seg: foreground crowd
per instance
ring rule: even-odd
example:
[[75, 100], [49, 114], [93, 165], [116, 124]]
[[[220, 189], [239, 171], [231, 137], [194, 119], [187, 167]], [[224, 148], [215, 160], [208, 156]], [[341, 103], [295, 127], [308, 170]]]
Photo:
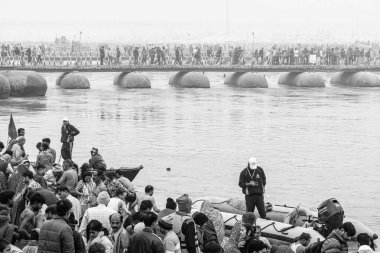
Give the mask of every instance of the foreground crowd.
[[[163, 253], [168, 252], [181, 253], [217, 253], [221, 252], [242, 253], [262, 253], [266, 252], [281, 253], [304, 253], [311, 239], [310, 234], [302, 233], [292, 245], [271, 245], [267, 239], [261, 236], [261, 227], [256, 225], [256, 215], [252, 212], [248, 212], [242, 216], [242, 220], [236, 222], [230, 233], [225, 230], [223, 219], [220, 214], [208, 201], [204, 202], [199, 210], [192, 210], [192, 200], [187, 193], [175, 199], [168, 198], [163, 210], [158, 208], [154, 196], [154, 186], [146, 185], [144, 194], [137, 194], [131, 181], [123, 175], [123, 170], [108, 170], [105, 162], [97, 148], [93, 148], [88, 163], [83, 163], [80, 167], [70, 159], [66, 157], [61, 167], [56, 161], [56, 152], [50, 145], [50, 138], [45, 138], [35, 146], [40, 150], [35, 163], [33, 167], [24, 149], [25, 139], [25, 129], [19, 129], [17, 138], [9, 142], [7, 147], [0, 141], [0, 253], [9, 252], [23, 252], [27, 253], [40, 252], [59, 252], [120, 253], [124, 252], [139, 253]], [[346, 222], [332, 232], [320, 246], [320, 252], [332, 253], [348, 251], [347, 241], [355, 234], [355, 228], [350, 222]], [[369, 235], [361, 234], [358, 238], [360, 253], [371, 252]], [[68, 150], [63, 146], [60, 154], [71, 157], [72, 146]], [[64, 129], [68, 129], [67, 123]]]

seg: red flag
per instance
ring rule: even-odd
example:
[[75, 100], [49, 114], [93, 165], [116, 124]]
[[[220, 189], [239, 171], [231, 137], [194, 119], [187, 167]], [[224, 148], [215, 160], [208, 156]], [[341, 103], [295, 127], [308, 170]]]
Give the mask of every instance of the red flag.
[[18, 138], [17, 137], [17, 132], [15, 124], [13, 118], [12, 113], [10, 116], [10, 120], [8, 128], [8, 136], [12, 139]]

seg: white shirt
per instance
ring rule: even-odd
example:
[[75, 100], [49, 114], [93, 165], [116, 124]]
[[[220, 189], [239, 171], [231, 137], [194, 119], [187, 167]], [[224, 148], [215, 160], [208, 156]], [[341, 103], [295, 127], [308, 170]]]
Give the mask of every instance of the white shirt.
[[66, 197], [72, 204], [72, 211], [76, 220], [79, 222], [81, 215], [81, 208], [80, 201], [78, 199], [74, 197], [70, 194]]
[[114, 198], [111, 198], [109, 203], [108, 203], [107, 207], [117, 212], [119, 211], [119, 204], [122, 200], [121, 199], [117, 197], [112, 197]]
[[82, 235], [85, 233], [88, 223], [92, 220], [97, 220], [102, 223], [103, 227], [109, 230], [110, 232], [111, 228], [111, 227], [109, 219], [110, 215], [111, 215], [117, 212], [107, 207], [103, 204], [99, 204], [98, 206], [87, 209], [83, 216], [83, 218], [80, 226], [79, 231]]

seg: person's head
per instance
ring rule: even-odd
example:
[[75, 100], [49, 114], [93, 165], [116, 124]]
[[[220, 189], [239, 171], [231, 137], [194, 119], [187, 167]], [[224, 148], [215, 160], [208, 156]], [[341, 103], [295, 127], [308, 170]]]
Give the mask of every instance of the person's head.
[[93, 157], [95, 155], [98, 154], [98, 148], [93, 147], [90, 152]]
[[356, 234], [356, 230], [354, 226], [351, 222], [345, 222], [338, 228], [339, 232], [343, 238], [343, 239], [347, 241], [351, 239], [351, 237], [352, 237]]
[[21, 164], [25, 165], [25, 166], [27, 170], [30, 166], [30, 161], [26, 159], [24, 160], [22, 160]]
[[107, 206], [110, 201], [110, 197], [108, 193], [105, 191], [103, 191], [99, 193], [97, 197], [97, 202], [100, 206], [100, 204]]
[[245, 239], [253, 237], [255, 233], [256, 229], [255, 227], [250, 224], [244, 223], [243, 222], [240, 228], [240, 238], [244, 238]]
[[213, 253], [217, 253], [221, 252], [221, 246], [215, 241], [209, 241], [204, 244], [204, 252]]
[[253, 228], [254, 227], [250, 224], [244, 223], [242, 223], [240, 227], [240, 238], [246, 239], [252, 236]]
[[48, 206], [45, 210], [45, 216], [46, 220], [49, 220], [53, 218], [53, 216], [57, 214], [56, 207], [55, 203], [54, 205], [52, 205]]
[[19, 146], [20, 144], [21, 147], [25, 144], [26, 140], [24, 136], [20, 136], [16, 138], [16, 140]]
[[251, 157], [248, 162], [248, 168], [252, 169], [256, 169], [257, 167], [257, 161], [255, 157]]
[[70, 194], [70, 192], [67, 186], [63, 185], [59, 185], [56, 191], [56, 192], [60, 199], [66, 199]]
[[305, 247], [309, 244], [311, 239], [311, 235], [307, 233], [303, 232], [299, 237], [298, 241]]
[[115, 175], [116, 173], [116, 178], [119, 178], [123, 176], [122, 170], [121, 169], [117, 169]]
[[24, 172], [23, 173], [22, 175], [25, 181], [25, 182], [29, 183], [33, 178], [33, 173], [30, 171], [28, 170]]
[[25, 136], [25, 129], [23, 128], [19, 128], [18, 131], [18, 136]]
[[164, 234], [165, 234], [169, 231], [173, 229], [173, 217], [169, 215], [170, 216], [161, 217], [163, 218], [159, 219], [158, 224], [159, 227], [161, 232]]
[[171, 198], [167, 198], [166, 207], [166, 208], [174, 210], [176, 210], [177, 206], [176, 202]]
[[178, 206], [178, 210], [181, 212], [188, 213], [190, 213], [191, 209], [192, 201], [189, 196], [188, 194], [185, 194], [176, 199], [176, 202]]
[[7, 205], [9, 207], [13, 207], [13, 198], [15, 194], [14, 192], [9, 190], [5, 190], [5, 191], [0, 192], [0, 204]]
[[153, 206], [152, 202], [149, 200], [143, 200], [140, 205], [139, 210], [141, 212], [148, 212], [152, 210]]
[[157, 220], [157, 216], [154, 212], [148, 211], [149, 212], [145, 213], [143, 220], [145, 226], [148, 227], [153, 227], [153, 226]]
[[105, 180], [104, 172], [101, 170], [95, 170], [93, 175], [93, 179], [94, 181], [97, 185], [101, 183], [101, 182]]
[[29, 199], [30, 199], [29, 203], [31, 210], [35, 211], [33, 212], [39, 212], [37, 211], [41, 210], [42, 206], [46, 202], [45, 197], [38, 192], [31, 192], [32, 195], [31, 195]]
[[2, 224], [4, 222], [9, 221], [9, 210], [8, 206], [1, 204], [0, 205], [0, 224]]
[[116, 177], [115, 178], [115, 173], [111, 171], [107, 171], [105, 174], [107, 180], [108, 179], [110, 181], [114, 180]]
[[66, 171], [72, 168], [73, 167], [73, 163], [72, 160], [68, 159], [66, 159], [65, 161], [64, 159], [62, 166], [64, 171]]
[[65, 116], [62, 120], [64, 126], [67, 126], [69, 123], [69, 119], [66, 117]]
[[[12, 156], [8, 154], [4, 153], [3, 155], [3, 159], [6, 163], [10, 163], [12, 158]], [[9, 151], [8, 149], [6, 152]]]
[[145, 193], [151, 196], [153, 195], [154, 191], [154, 187], [150, 185], [147, 185], [145, 188]]
[[242, 215], [242, 222], [247, 224], [254, 225], [256, 222], [256, 217], [254, 213], [252, 212], [248, 212]]
[[49, 143], [45, 142], [42, 142], [41, 147], [42, 151], [50, 150], [49, 149]]
[[112, 232], [115, 233], [120, 229], [123, 223], [123, 217], [122, 215], [118, 213], [113, 213], [115, 214], [110, 215], [109, 220], [110, 220], [110, 224], [112, 229]]
[[121, 188], [117, 188], [115, 192], [116, 196], [123, 200], [124, 200], [126, 196], [126, 192], [122, 189]]
[[44, 176], [45, 172], [45, 165], [41, 164], [38, 164], [36, 168], [36, 174], [40, 176]]
[[45, 142], [49, 144], [49, 146], [51, 142], [50, 138], [44, 138], [43, 137], [42, 142]]
[[89, 163], [83, 163], [81, 167], [80, 168], [82, 176], [83, 174], [83, 173], [91, 170], [91, 165], [90, 167]]
[[82, 174], [82, 178], [84, 182], [90, 182], [92, 178], [92, 176], [91, 172], [87, 171], [83, 173]]
[[89, 247], [88, 253], [106, 253], [106, 249], [104, 245], [98, 242], [93, 242], [95, 243], [92, 243]]
[[88, 224], [86, 228], [86, 235], [87, 241], [88, 241], [97, 237], [99, 233], [104, 231], [104, 229], [102, 225], [102, 223], [97, 220], [91, 220]]
[[366, 233], [359, 233], [357, 237], [357, 241], [360, 246], [364, 245], [368, 245], [368, 247], [371, 243], [371, 237]]
[[204, 213], [198, 212], [193, 216], [194, 221], [196, 225], [202, 227], [208, 220], [208, 218]]
[[17, 172], [21, 174], [22, 175], [24, 175], [22, 174], [28, 170], [27, 168], [29, 167], [27, 167], [23, 164], [22, 163], [18, 165], [17, 168]]
[[1, 238], [0, 241], [0, 253], [10, 253], [11, 251], [11, 249], [10, 242], [9, 242], [5, 239]]
[[56, 204], [56, 212], [58, 216], [68, 218], [70, 214], [72, 207], [72, 203], [67, 199], [60, 199]]

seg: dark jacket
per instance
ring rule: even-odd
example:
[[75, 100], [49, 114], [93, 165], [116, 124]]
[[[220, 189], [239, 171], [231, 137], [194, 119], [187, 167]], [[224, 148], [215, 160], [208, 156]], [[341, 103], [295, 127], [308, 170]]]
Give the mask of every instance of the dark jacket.
[[337, 229], [336, 229], [331, 232], [331, 233], [326, 239], [323, 243], [321, 250], [321, 253], [347, 253], [348, 251], [348, 247], [347, 243], [343, 237], [337, 232], [339, 230]]
[[94, 155], [89, 159], [89, 163], [92, 168], [96, 170], [98, 170], [100, 167], [107, 168], [107, 167], [104, 160], [100, 154], [96, 154]]
[[74, 125], [68, 124], [66, 127], [64, 126], [61, 127], [61, 142], [64, 143], [73, 142], [74, 140], [74, 136], [78, 135], [81, 132], [73, 126]]
[[[193, 220], [194, 219], [187, 219], [187, 220], [183, 222], [181, 229], [183, 236], [184, 234], [185, 244], [186, 245], [185, 247], [189, 253], [195, 253], [197, 252], [198, 242], [196, 231], [196, 226]], [[182, 250], [184, 246], [183, 243], [182, 238], [179, 237], [181, 244], [181, 250]]]
[[45, 222], [41, 229], [39, 237], [38, 248], [38, 253], [74, 253], [75, 249], [72, 229], [64, 219], [59, 217], [56, 217], [51, 220]]
[[[264, 193], [265, 189], [266, 181], [266, 177], [264, 171], [261, 167], [257, 166], [256, 170], [251, 170], [247, 168], [243, 169], [240, 174], [239, 181], [239, 185], [242, 189], [243, 194], [246, 194], [246, 188], [248, 188], [248, 195], [260, 195]], [[250, 183], [248, 182], [253, 181], [257, 183], [257, 186], [246, 186], [246, 183]]]
[[154, 234], [152, 229], [148, 227], [145, 227], [142, 231], [135, 234], [131, 237], [130, 244], [128, 250], [128, 252], [139, 253], [165, 253], [164, 247], [162, 242], [157, 235]]
[[202, 239], [201, 237], [202, 244], [201, 242], [202, 248], [202, 252], [207, 252], [206, 248], [205, 250], [205, 245], [208, 243], [213, 241], [219, 245], [219, 243], [216, 231], [213, 223], [211, 219], [207, 219], [209, 220], [207, 222], [203, 224], [201, 232]]

